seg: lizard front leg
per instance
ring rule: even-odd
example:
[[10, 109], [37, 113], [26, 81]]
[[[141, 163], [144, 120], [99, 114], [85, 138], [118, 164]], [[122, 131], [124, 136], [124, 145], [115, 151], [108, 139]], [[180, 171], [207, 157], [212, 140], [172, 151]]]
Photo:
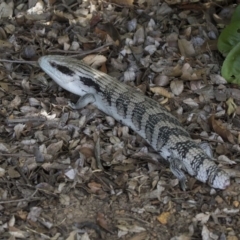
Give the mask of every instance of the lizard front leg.
[[72, 103], [73, 102], [68, 102], [68, 104], [71, 108], [76, 110], [81, 109], [88, 105], [89, 104], [94, 103], [96, 100], [94, 94], [88, 93], [86, 94], [79, 98], [79, 99], [76, 104]]

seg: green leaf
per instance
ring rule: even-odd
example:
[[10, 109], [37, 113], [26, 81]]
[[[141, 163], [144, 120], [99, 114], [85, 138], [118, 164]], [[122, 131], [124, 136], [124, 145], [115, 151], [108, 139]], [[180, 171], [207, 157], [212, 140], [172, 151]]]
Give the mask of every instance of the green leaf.
[[231, 19], [231, 23], [237, 21], [239, 21], [240, 23], [240, 4], [239, 4], [234, 11]]
[[240, 41], [229, 53], [226, 58], [223, 64], [221, 71], [222, 75], [228, 82], [232, 83], [236, 83], [240, 85]]
[[234, 21], [236, 22], [231, 22], [231, 24], [226, 27], [221, 33], [218, 40], [218, 50], [225, 56], [227, 55], [236, 44], [240, 42], [240, 21]]

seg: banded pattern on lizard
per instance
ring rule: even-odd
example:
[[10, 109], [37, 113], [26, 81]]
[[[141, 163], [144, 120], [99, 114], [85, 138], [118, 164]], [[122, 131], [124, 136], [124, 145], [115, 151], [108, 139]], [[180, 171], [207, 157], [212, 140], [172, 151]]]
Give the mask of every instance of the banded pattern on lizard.
[[81, 97], [76, 104], [71, 104], [72, 109], [80, 109], [91, 103], [106, 114], [111, 116], [123, 124], [129, 127], [142, 137], [166, 160], [170, 163], [170, 168], [173, 174], [178, 178], [183, 189], [185, 189], [186, 178], [183, 171], [187, 172], [192, 176], [202, 182], [206, 182], [211, 186], [215, 188], [224, 189], [230, 184], [230, 179], [226, 172], [220, 169], [190, 137], [189, 133], [184, 129], [176, 118], [157, 102], [123, 83], [104, 73], [92, 68], [81, 61], [63, 56], [53, 55], [44, 56], [39, 59], [39, 65], [56, 83], [66, 90]]

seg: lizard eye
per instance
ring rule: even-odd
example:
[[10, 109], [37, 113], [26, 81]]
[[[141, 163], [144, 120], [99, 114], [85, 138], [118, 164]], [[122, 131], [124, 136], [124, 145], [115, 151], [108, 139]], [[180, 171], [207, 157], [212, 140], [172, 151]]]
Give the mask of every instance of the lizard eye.
[[66, 75], [71, 76], [72, 76], [76, 73], [67, 67], [62, 65], [57, 64], [54, 62], [50, 62], [50, 65], [54, 68]]

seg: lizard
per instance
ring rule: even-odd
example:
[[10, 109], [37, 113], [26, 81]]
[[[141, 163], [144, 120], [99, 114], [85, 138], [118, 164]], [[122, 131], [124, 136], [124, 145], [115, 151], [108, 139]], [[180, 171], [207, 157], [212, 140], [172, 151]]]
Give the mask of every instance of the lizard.
[[79, 109], [83, 108], [89, 104], [93, 104], [100, 110], [131, 129], [145, 139], [152, 148], [163, 158], [170, 163], [170, 169], [174, 176], [178, 178], [182, 189], [186, 190], [186, 183], [187, 179], [184, 172], [186, 172], [200, 181], [214, 188], [220, 189], [224, 189], [230, 185], [230, 177], [225, 171], [218, 167], [214, 161], [204, 152], [198, 144], [191, 139], [190, 135], [187, 131], [174, 116], [156, 101], [131, 87], [104, 73], [89, 66], [82, 61], [65, 56], [55, 55], [47, 55], [39, 58], [38, 62], [41, 69], [55, 81], [60, 86], [64, 89], [70, 92], [80, 96], [76, 104], [68, 103], [74, 109]]

